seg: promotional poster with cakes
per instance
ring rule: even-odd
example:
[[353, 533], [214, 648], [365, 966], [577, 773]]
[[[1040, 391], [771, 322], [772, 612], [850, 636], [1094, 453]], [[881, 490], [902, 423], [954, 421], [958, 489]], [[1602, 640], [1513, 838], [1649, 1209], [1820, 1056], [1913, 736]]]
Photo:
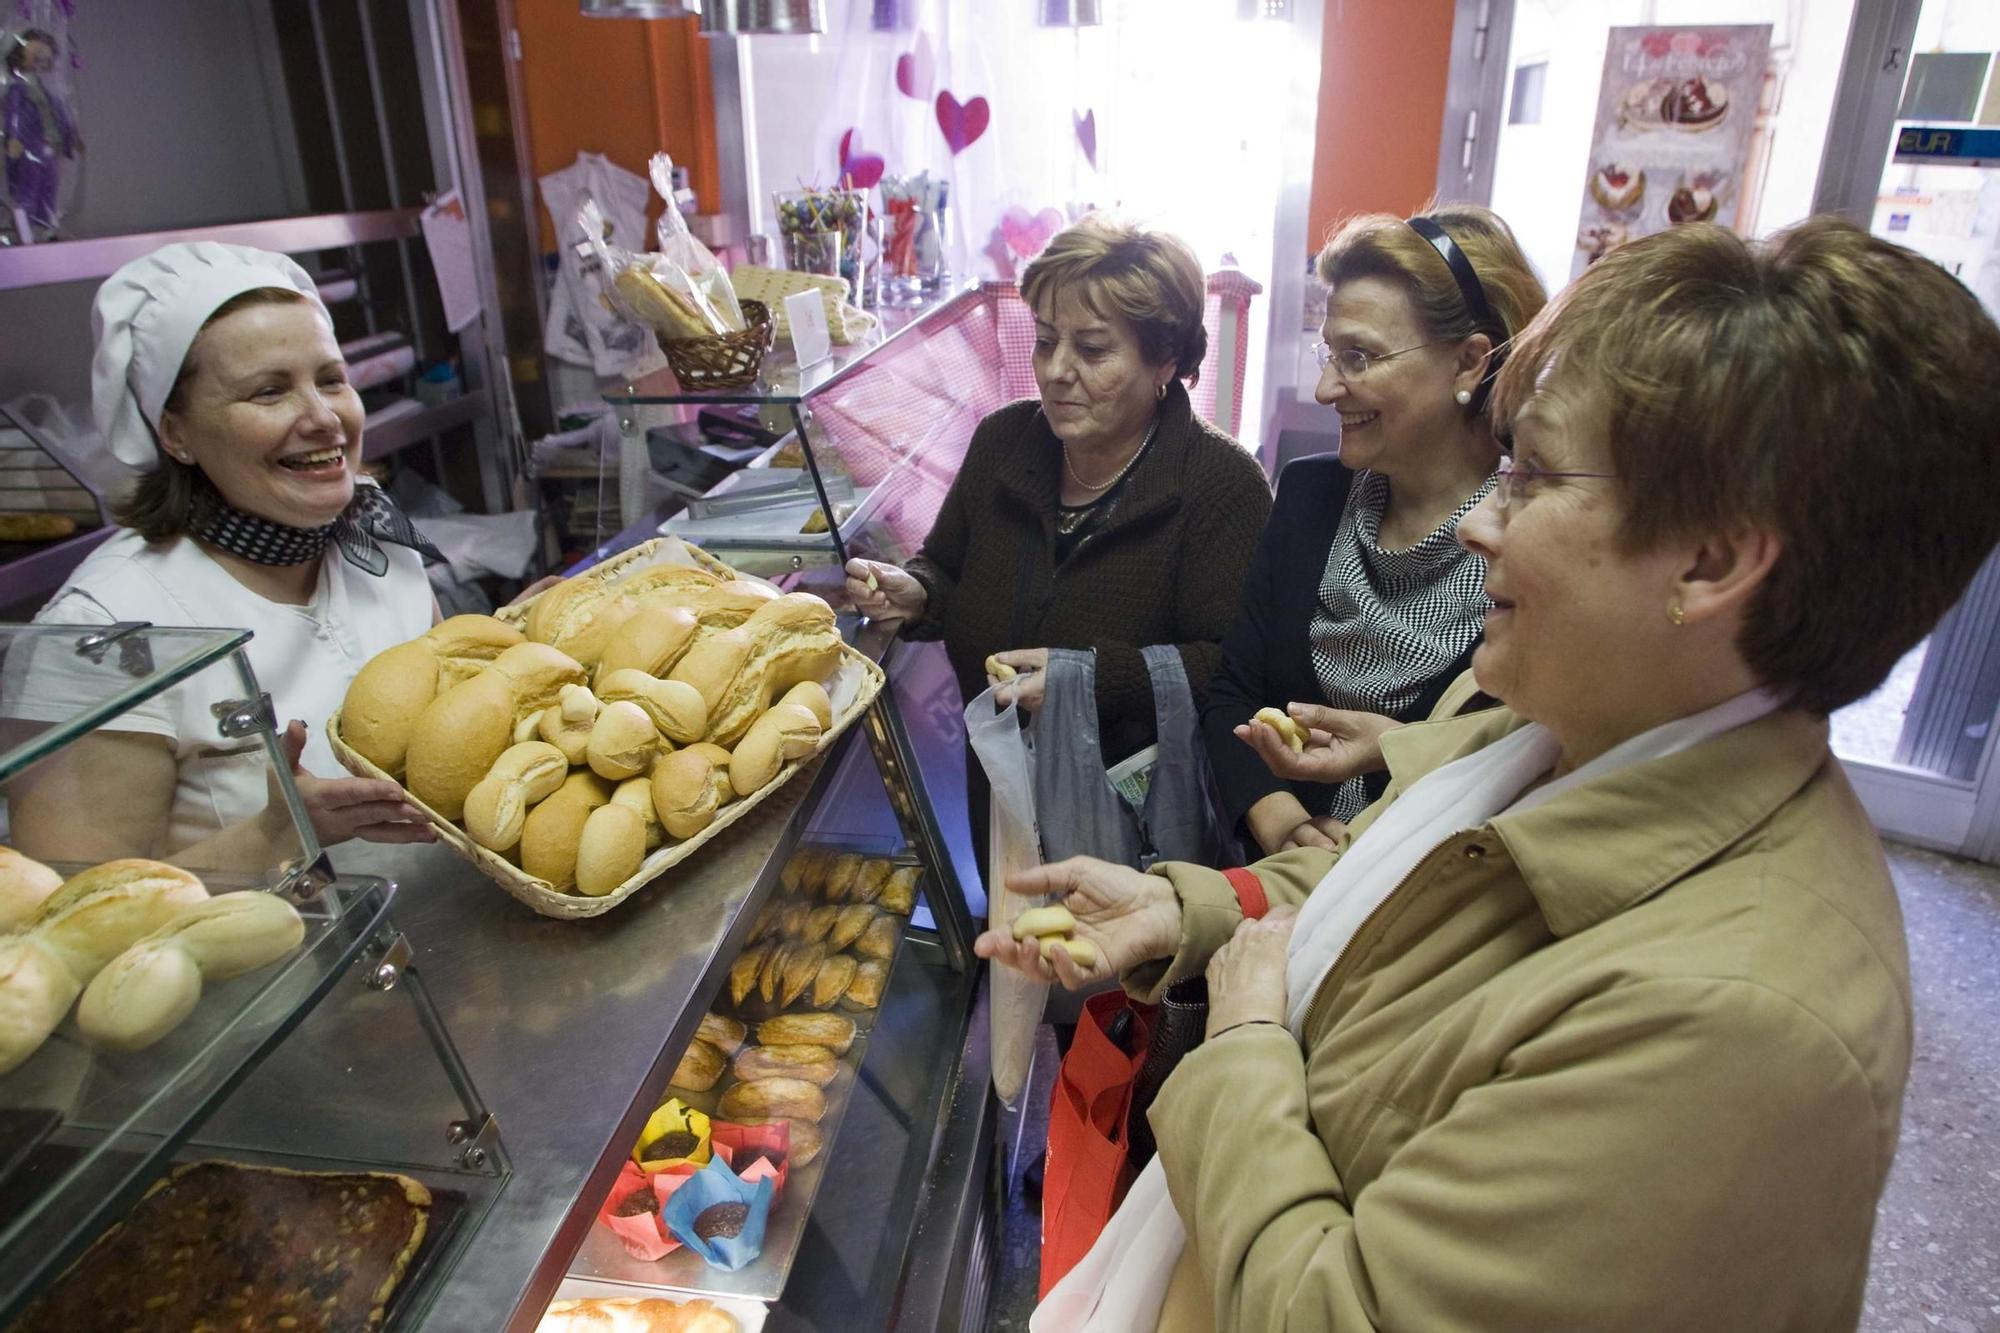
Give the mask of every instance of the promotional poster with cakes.
[[1740, 204], [1771, 34], [1771, 24], [1699, 27], [1623, 27], [1610, 30], [1572, 276], [1621, 243], [1687, 221], [1735, 222]]

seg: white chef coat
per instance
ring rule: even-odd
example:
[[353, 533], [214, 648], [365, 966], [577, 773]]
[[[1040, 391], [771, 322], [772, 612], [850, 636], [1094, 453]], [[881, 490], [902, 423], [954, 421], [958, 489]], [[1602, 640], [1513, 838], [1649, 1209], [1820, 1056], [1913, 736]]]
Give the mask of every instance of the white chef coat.
[[[324, 726], [362, 665], [377, 653], [423, 634], [433, 622], [434, 600], [419, 554], [404, 546], [383, 542], [390, 568], [379, 579], [353, 566], [329, 543], [310, 603], [300, 607], [273, 602], [245, 587], [189, 538], [149, 545], [136, 531], [120, 530], [96, 549], [35, 618], [37, 623], [87, 625], [146, 620], [154, 625], [247, 628], [255, 635], [245, 647], [260, 688], [271, 695], [280, 728], [295, 717], [307, 723], [308, 740], [302, 762], [307, 771], [321, 777], [346, 777], [325, 737]], [[119, 716], [108, 729], [162, 735], [172, 743], [177, 772], [167, 847], [179, 849], [261, 812], [268, 802], [267, 764], [258, 742], [222, 738], [211, 705], [244, 694], [235, 670], [224, 661]], [[36, 721], [57, 721], [75, 715], [80, 700], [102, 698], [103, 668], [86, 668], [64, 644], [40, 644], [31, 663], [12, 660], [29, 654], [10, 653], [0, 690], [0, 713]]]

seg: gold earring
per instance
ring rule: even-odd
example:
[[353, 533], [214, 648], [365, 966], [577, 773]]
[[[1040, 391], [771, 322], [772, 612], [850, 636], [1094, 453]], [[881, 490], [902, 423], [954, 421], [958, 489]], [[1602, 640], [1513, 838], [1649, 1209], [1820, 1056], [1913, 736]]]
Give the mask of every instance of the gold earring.
[[1684, 611], [1680, 602], [1676, 600], [1670, 604], [1667, 613], [1669, 619], [1674, 625], [1679, 626], [1684, 624]]
[[1169, 383], [1162, 383], [1158, 386], [1156, 396], [1158, 401], [1163, 401], [1168, 392]]

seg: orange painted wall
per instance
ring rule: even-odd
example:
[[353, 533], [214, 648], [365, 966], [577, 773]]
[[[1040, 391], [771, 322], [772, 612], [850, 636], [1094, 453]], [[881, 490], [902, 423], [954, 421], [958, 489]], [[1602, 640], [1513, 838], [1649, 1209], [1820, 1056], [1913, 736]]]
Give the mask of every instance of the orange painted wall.
[[[525, 0], [514, 7], [521, 44], [522, 79], [536, 176], [573, 164], [579, 152], [601, 153], [625, 169], [645, 177], [650, 156], [663, 148], [688, 169], [702, 211], [720, 207], [719, 172], [707, 54], [694, 19], [642, 20], [585, 18], [575, 4], [557, 0]], [[554, 249], [554, 233], [545, 209], [540, 209], [542, 250]], [[662, 202], [655, 196], [648, 217], [657, 217]]]
[[1318, 122], [1308, 236], [1309, 247], [1316, 251], [1336, 222], [1356, 212], [1411, 213], [1434, 194], [1449, 65], [1454, 11], [1453, 0], [1326, 0]]

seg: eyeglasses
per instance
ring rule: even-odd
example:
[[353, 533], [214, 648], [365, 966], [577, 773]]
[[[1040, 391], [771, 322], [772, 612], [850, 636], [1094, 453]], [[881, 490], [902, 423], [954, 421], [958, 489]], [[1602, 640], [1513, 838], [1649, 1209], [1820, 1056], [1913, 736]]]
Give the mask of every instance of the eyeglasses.
[[1319, 366], [1323, 372], [1330, 367], [1336, 367], [1343, 380], [1352, 381], [1363, 376], [1372, 365], [1447, 342], [1456, 341], [1452, 339], [1436, 339], [1422, 344], [1379, 355], [1372, 355], [1358, 348], [1344, 348], [1337, 352], [1324, 341], [1315, 344], [1314, 351]]
[[1498, 464], [1494, 492], [1497, 508], [1504, 513], [1519, 496], [1521, 488], [1546, 478], [1582, 478], [1615, 479], [1618, 474], [1592, 471], [1558, 471], [1542, 469], [1531, 463], [1523, 463], [1508, 455], [1503, 455]]

